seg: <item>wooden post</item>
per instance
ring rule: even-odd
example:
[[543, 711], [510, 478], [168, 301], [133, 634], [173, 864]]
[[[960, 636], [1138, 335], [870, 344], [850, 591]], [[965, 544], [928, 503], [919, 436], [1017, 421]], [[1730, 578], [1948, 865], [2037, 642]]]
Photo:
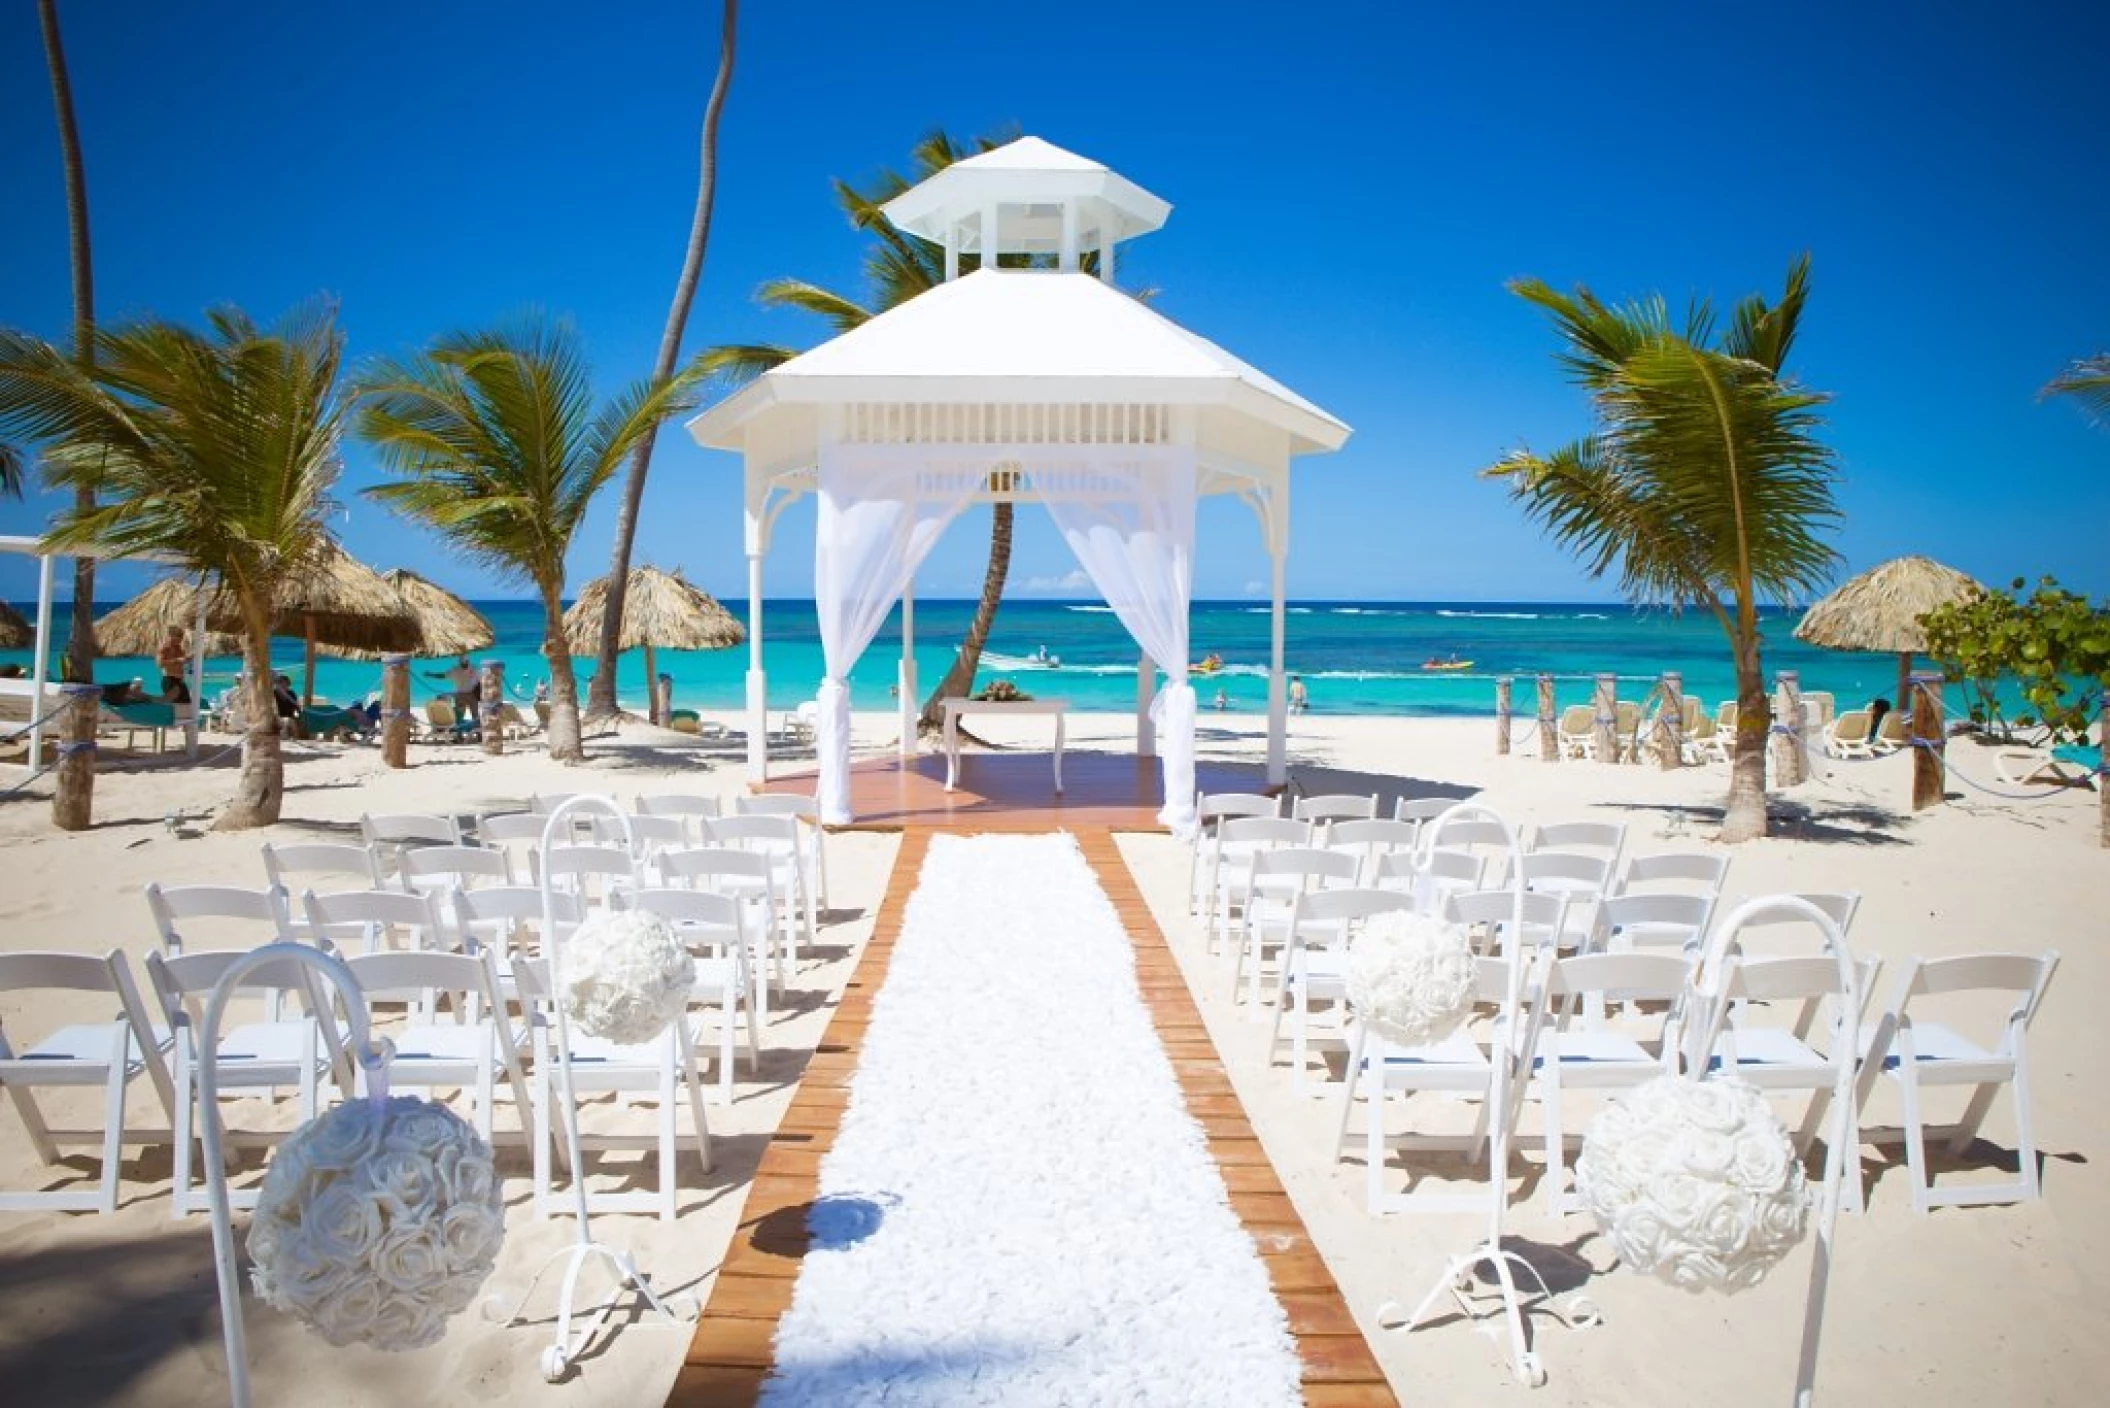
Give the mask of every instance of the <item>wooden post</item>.
[[503, 729], [501, 714], [504, 697], [503, 690], [503, 662], [497, 659], [487, 659], [482, 663], [478, 709], [478, 719], [483, 751], [488, 755], [499, 755], [503, 753]]
[[[101, 688], [92, 684], [72, 684], [62, 689], [69, 705], [64, 712], [58, 745], [52, 808], [53, 825], [62, 830], [81, 831], [91, 827], [93, 793], [96, 765], [96, 733], [101, 701]], [[32, 757], [29, 764], [34, 768], [40, 760]]]
[[1511, 750], [1510, 734], [1512, 701], [1512, 680], [1508, 677], [1498, 677], [1496, 684], [1496, 713], [1497, 729], [1496, 752], [1498, 756], [1508, 756]]
[[2110, 849], [2110, 677], [2101, 681], [2103, 688], [2103, 699], [2098, 736], [2098, 757], [2095, 781], [2099, 796], [2100, 828], [2099, 840], [2103, 848]]
[[408, 744], [411, 731], [409, 657], [403, 654], [384, 655], [381, 720], [383, 761], [386, 767], [403, 768], [408, 766]]
[[1616, 726], [1616, 682], [1614, 674], [1602, 673], [1595, 677], [1593, 729], [1593, 744], [1596, 761], [1616, 763], [1619, 759], [1619, 748]]
[[663, 727], [671, 725], [672, 705], [672, 677], [670, 673], [660, 673], [655, 678], [653, 695], [655, 716], [653, 721]]
[[1659, 718], [1661, 724], [1656, 741], [1659, 766], [1664, 770], [1674, 770], [1683, 765], [1685, 703], [1682, 691], [1682, 672], [1664, 672], [1661, 685], [1662, 703]]
[[1913, 810], [1917, 811], [1942, 803], [1945, 787], [1945, 744], [1941, 713], [1942, 676], [1936, 674], [1915, 674], [1910, 681], [1912, 692]]
[[647, 715], [648, 722], [662, 726], [668, 723], [668, 711], [662, 702], [657, 682], [659, 678], [656, 668], [655, 646], [648, 642], [644, 645], [648, 692]]
[[1554, 763], [1560, 761], [1560, 750], [1556, 724], [1554, 684], [1551, 674], [1540, 673], [1536, 680], [1536, 709], [1538, 726], [1540, 755], [1543, 762]]
[[1776, 674], [1775, 723], [1769, 746], [1774, 786], [1785, 787], [1797, 785], [1807, 780], [1808, 764], [1798, 672], [1783, 670]]

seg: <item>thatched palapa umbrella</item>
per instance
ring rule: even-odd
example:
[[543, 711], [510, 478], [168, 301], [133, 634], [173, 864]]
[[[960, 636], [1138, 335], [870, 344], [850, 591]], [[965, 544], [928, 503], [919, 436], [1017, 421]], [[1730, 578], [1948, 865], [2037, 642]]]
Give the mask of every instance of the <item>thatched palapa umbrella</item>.
[[[157, 582], [93, 623], [98, 653], [108, 656], [156, 656], [170, 626], [179, 627], [189, 638], [197, 621], [196, 592], [193, 583], [173, 576]], [[240, 655], [240, 638], [222, 632], [208, 631], [202, 653], [209, 656]]]
[[[490, 621], [463, 600], [417, 573], [398, 568], [382, 573], [381, 578], [400, 599], [416, 621], [420, 639], [410, 650], [416, 655], [434, 657], [457, 655], [489, 648], [496, 640]], [[392, 652], [326, 644], [319, 652], [333, 658], [376, 660]]]
[[[712, 597], [683, 580], [680, 575], [645, 566], [632, 569], [628, 577], [618, 650], [644, 648], [649, 693], [648, 716], [657, 715], [656, 649], [703, 650], [730, 648], [745, 642], [745, 628]], [[609, 578], [603, 577], [587, 585], [564, 617], [567, 647], [575, 655], [591, 655], [598, 647]], [[667, 722], [652, 716], [654, 723]]]
[[0, 648], [15, 649], [33, 643], [35, 636], [34, 627], [10, 606], [0, 601]]
[[1810, 607], [1793, 633], [1796, 639], [1826, 648], [1898, 653], [1900, 661], [1897, 708], [1908, 708], [1907, 690], [1914, 655], [1926, 648], [1926, 636], [1918, 618], [1938, 607], [1980, 596], [1985, 589], [1973, 579], [1921, 555], [1895, 559], [1856, 576]]

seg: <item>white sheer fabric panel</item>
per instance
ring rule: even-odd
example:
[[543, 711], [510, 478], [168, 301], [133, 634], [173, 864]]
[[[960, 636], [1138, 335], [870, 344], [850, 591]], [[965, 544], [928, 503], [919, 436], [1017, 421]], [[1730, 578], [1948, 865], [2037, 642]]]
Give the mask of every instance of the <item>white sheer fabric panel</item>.
[[1158, 819], [1184, 838], [1196, 827], [1194, 778], [1196, 697], [1188, 678], [1190, 598], [1196, 527], [1197, 473], [1192, 449], [1177, 446], [1109, 447], [1107, 461], [1070, 476], [1058, 472], [1035, 476], [1035, 485], [1070, 548], [1118, 619], [1168, 677], [1151, 708], [1158, 730], [1165, 800]]
[[818, 469], [815, 595], [826, 673], [817, 696], [818, 806], [823, 822], [849, 823], [849, 703], [846, 678], [946, 526], [964, 509], [984, 480], [987, 462], [935, 464], [927, 447], [823, 444]]

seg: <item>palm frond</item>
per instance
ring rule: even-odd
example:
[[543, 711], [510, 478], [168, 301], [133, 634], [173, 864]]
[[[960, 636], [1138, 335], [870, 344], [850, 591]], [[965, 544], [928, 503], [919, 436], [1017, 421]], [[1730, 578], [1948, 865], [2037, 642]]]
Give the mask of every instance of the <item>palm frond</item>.
[[2068, 396], [2075, 400], [2084, 414], [2095, 424], [2110, 425], [2110, 354], [2098, 354], [2078, 360], [2044, 387], [2039, 396]]
[[736, 385], [744, 384], [799, 355], [795, 349], [771, 344], [726, 344], [704, 349], [692, 363], [705, 374], [719, 377]]
[[755, 296], [757, 301], [768, 307], [797, 309], [821, 317], [833, 325], [838, 332], [847, 331], [871, 319], [872, 312], [848, 297], [803, 280], [791, 278], [769, 280], [758, 288]]

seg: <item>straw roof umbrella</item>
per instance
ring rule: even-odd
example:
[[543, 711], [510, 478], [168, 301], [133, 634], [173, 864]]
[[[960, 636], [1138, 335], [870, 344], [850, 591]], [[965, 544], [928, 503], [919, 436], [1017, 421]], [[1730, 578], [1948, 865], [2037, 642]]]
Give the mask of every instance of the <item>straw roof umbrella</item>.
[[[93, 624], [98, 653], [109, 656], [155, 656], [170, 627], [180, 628], [188, 636], [195, 626], [197, 617], [195, 585], [183, 578], [169, 577], [155, 583]], [[208, 632], [203, 653], [212, 656], [240, 654], [239, 638], [221, 632]]]
[[32, 643], [35, 635], [34, 627], [11, 607], [0, 601], [0, 648], [18, 648]]
[[1908, 683], [1914, 655], [1926, 648], [1926, 636], [1918, 618], [1935, 608], [1975, 597], [1985, 590], [1976, 580], [1921, 555], [1894, 559], [1857, 576], [1811, 606], [1793, 633], [1796, 639], [1825, 648], [1898, 653], [1900, 662], [1897, 708], [1906, 709]]
[[[421, 656], [450, 656], [485, 649], [495, 644], [495, 631], [488, 620], [462, 599], [417, 573], [398, 568], [382, 573], [381, 578], [400, 599], [416, 621], [419, 638], [411, 652]], [[335, 658], [373, 660], [392, 652], [348, 646], [324, 645], [319, 653]]]
[[[644, 647], [648, 686], [656, 685], [656, 649], [703, 650], [730, 648], [746, 641], [744, 627], [711, 596], [686, 582], [680, 575], [643, 565], [629, 572], [618, 650]], [[591, 655], [597, 650], [609, 579], [605, 576], [588, 584], [564, 617], [567, 647], [574, 655]], [[648, 715], [658, 724], [656, 686], [649, 694]]]

